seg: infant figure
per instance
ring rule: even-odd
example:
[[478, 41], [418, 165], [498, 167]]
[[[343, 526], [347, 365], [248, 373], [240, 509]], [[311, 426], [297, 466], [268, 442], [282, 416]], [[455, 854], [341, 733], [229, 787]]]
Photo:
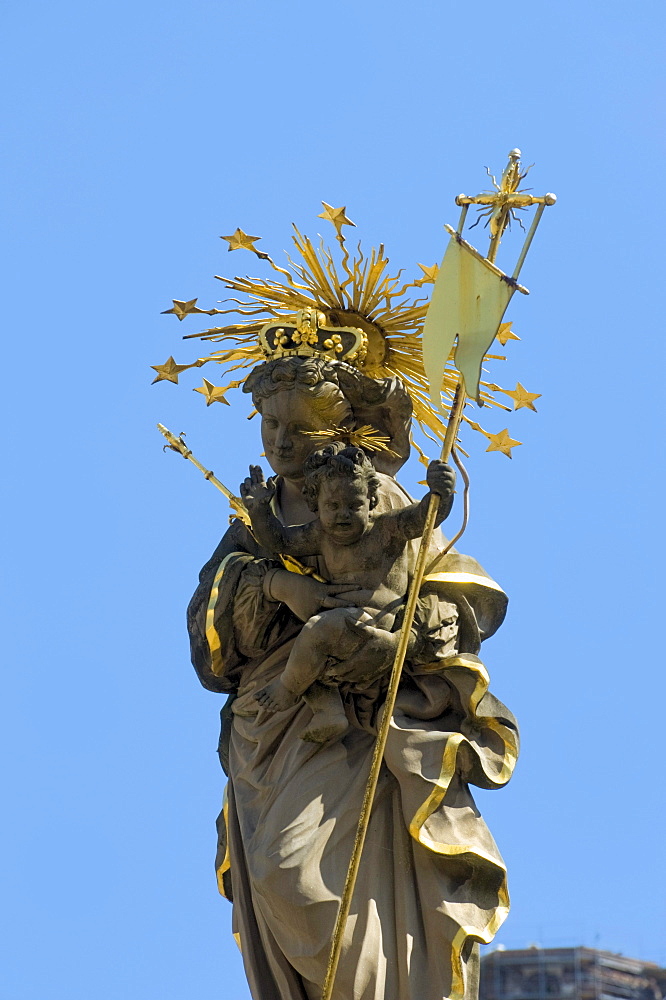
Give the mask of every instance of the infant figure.
[[266, 483], [256, 466], [241, 489], [258, 543], [273, 553], [294, 556], [322, 555], [332, 583], [353, 585], [353, 592], [343, 594], [353, 606], [322, 611], [307, 621], [295, 641], [282, 675], [255, 693], [255, 698], [264, 709], [273, 712], [284, 710], [303, 698], [313, 711], [313, 719], [301, 738], [319, 743], [344, 734], [348, 724], [332, 665], [357, 650], [364, 623], [392, 632], [397, 612], [403, 608], [409, 581], [407, 541], [422, 536], [432, 493], [439, 497], [437, 525], [449, 515], [453, 500], [456, 473], [443, 461], [431, 461], [427, 472], [428, 493], [420, 502], [383, 513], [375, 512], [380, 484], [370, 460], [361, 449], [335, 443], [313, 453], [305, 462], [304, 497], [317, 519], [305, 524], [287, 527], [274, 515], [271, 504], [276, 488], [273, 479]]

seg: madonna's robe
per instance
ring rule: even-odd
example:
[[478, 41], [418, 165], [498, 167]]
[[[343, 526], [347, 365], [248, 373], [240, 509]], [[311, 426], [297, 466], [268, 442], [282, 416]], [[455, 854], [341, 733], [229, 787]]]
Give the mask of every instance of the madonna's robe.
[[[517, 754], [517, 726], [511, 713], [488, 692], [488, 675], [477, 655], [481, 641], [502, 624], [507, 597], [472, 558], [453, 553], [438, 561], [435, 543], [419, 601], [416, 653], [405, 669], [387, 745], [334, 989], [334, 1000], [459, 1000], [475, 997], [478, 985], [478, 942], [489, 942], [509, 910], [505, 867], [496, 846], [472, 799], [468, 784], [497, 789], [509, 780]], [[241, 523], [234, 523], [203, 570], [188, 615], [194, 665], [205, 687], [234, 695], [223, 714], [222, 752], [229, 778], [224, 808], [219, 820], [218, 883], [223, 894], [234, 901], [234, 929], [254, 1000], [319, 1000], [338, 906], [349, 862], [383, 696], [381, 684], [365, 692], [341, 688], [351, 726], [343, 739], [318, 746], [299, 739], [312, 714], [303, 703], [272, 716], [259, 708], [252, 694], [282, 671], [302, 623], [284, 606], [265, 599], [262, 576], [277, 562], [265, 557]], [[380, 510], [410, 502], [400, 485], [383, 475]], [[325, 567], [314, 557], [310, 561], [325, 577]]]

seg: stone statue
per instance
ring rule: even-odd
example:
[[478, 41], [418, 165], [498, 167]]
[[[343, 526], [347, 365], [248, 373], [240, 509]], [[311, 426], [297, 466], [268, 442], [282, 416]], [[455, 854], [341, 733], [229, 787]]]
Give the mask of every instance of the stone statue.
[[[357, 423], [356, 407], [390, 438], [389, 451], [400, 455], [410, 414], [409, 398], [397, 380], [371, 380], [343, 362], [290, 356], [257, 367], [245, 384], [262, 418], [262, 442], [275, 478], [269, 491], [274, 515], [262, 547], [240, 520], [232, 524], [204, 569], [188, 612], [193, 661], [204, 687], [231, 695], [223, 712], [222, 758], [229, 777], [227, 800], [219, 822], [218, 878], [222, 892], [234, 901], [234, 925], [255, 1000], [319, 1000], [338, 907], [400, 623], [390, 576], [397, 560], [395, 591], [400, 593], [414, 560], [418, 509], [392, 476], [379, 471], [364, 481], [376, 480], [374, 525], [399, 528], [363, 566], [360, 552], [355, 575], [352, 543], [338, 560], [303, 492], [305, 466], [312, 470], [316, 432]], [[507, 781], [516, 752], [517, 730], [511, 713], [487, 691], [487, 676], [478, 656], [481, 640], [494, 632], [504, 617], [506, 597], [473, 559], [453, 552], [438, 560], [443, 539], [436, 533], [422, 590], [335, 986], [335, 1000], [436, 1000], [476, 996], [479, 941], [489, 941], [508, 908], [504, 863], [470, 796], [469, 783], [492, 789]], [[327, 639], [313, 640], [310, 674], [288, 687], [293, 696], [282, 699], [275, 694], [313, 621], [325, 621], [330, 608], [357, 609], [353, 630], [336, 621], [342, 658], [332, 657]], [[275, 520], [280, 549], [297, 551], [305, 565], [330, 584], [286, 570], [275, 554]], [[439, 490], [445, 514], [452, 486], [450, 470], [434, 466], [431, 489]], [[321, 701], [298, 697], [314, 681], [325, 693]], [[362, 519], [368, 515], [367, 487], [350, 477], [363, 496]], [[342, 708], [331, 712], [327, 693], [333, 691]], [[389, 614], [389, 627], [374, 619], [382, 610]], [[385, 603], [376, 600], [386, 582]], [[322, 732], [333, 719], [335, 733]]]
[[[334, 225], [342, 260], [295, 230], [296, 257], [280, 268], [241, 228], [223, 240], [266, 261], [278, 277], [221, 279], [237, 294], [230, 308], [201, 309], [195, 300], [173, 300], [173, 315], [239, 313], [241, 321], [195, 334], [206, 341], [233, 343], [191, 363], [154, 365], [158, 380], [177, 382], [183, 371], [210, 363], [251, 372], [223, 387], [206, 380], [198, 390], [210, 405], [242, 385], [260, 416], [262, 445], [274, 479], [253, 465], [238, 498], [194, 458], [187, 445], [160, 425], [171, 447], [188, 458], [225, 494], [234, 512], [231, 525], [203, 569], [188, 611], [192, 661], [204, 687], [226, 695], [219, 749], [228, 784], [218, 826], [217, 877], [221, 893], [233, 902], [233, 923], [254, 1000], [397, 1000], [477, 1000], [479, 943], [490, 943], [509, 908], [505, 865], [470, 793], [470, 786], [499, 789], [510, 779], [519, 749], [514, 716], [488, 691], [489, 677], [479, 656], [481, 643], [503, 623], [507, 597], [475, 560], [456, 551], [435, 526], [450, 514], [455, 478], [447, 456], [452, 455], [465, 484], [464, 531], [468, 479], [455, 445], [461, 420], [509, 457], [518, 443], [504, 430], [491, 434], [465, 414], [466, 399], [507, 410], [497, 393], [532, 411], [539, 394], [482, 381], [482, 363], [491, 344], [517, 339], [502, 319], [513, 292], [528, 292], [517, 280], [544, 207], [556, 199], [524, 192], [519, 150], [513, 150], [495, 191], [455, 199], [462, 210], [441, 267], [419, 265], [423, 275], [403, 284], [400, 272], [391, 276], [383, 246], [351, 255], [345, 243], [346, 209], [324, 205], [321, 217]], [[516, 210], [538, 206], [512, 277], [495, 265], [498, 244]], [[427, 468], [427, 496], [415, 503], [395, 478], [414, 445]], [[485, 257], [461, 237], [469, 206], [488, 217], [491, 241]], [[442, 445], [441, 460], [429, 463], [411, 433], [418, 428]], [[435, 284], [430, 304], [421, 291], [427, 283]]]

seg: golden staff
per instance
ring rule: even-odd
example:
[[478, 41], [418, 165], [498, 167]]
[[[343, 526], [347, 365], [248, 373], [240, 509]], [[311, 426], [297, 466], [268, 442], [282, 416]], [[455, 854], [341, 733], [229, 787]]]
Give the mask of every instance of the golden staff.
[[[430, 542], [439, 505], [439, 496], [432, 495], [430, 501], [425, 526], [418, 553], [413, 577], [408, 596], [403, 624], [388, 687], [382, 720], [373, 753], [370, 773], [366, 787], [352, 853], [334, 931], [322, 996], [322, 1000], [331, 1000], [333, 987], [341, 952], [343, 934], [350, 908], [380, 771], [410, 636]], [[448, 461], [459, 426], [465, 402], [465, 394], [458, 382], [441, 453], [442, 460]]]
[[[406, 604], [404, 618], [389, 682], [381, 723], [376, 741], [347, 874], [334, 930], [321, 1000], [331, 1000], [334, 983], [341, 953], [343, 936], [350, 908], [391, 722], [421, 585], [424, 577], [426, 561], [439, 505], [439, 497], [432, 494]], [[545, 206], [555, 204], [555, 195], [548, 194], [542, 198], [536, 198], [518, 191], [518, 185], [525, 174], [520, 174], [520, 149], [509, 152], [509, 163], [498, 186], [494, 180], [496, 191], [471, 198], [460, 194], [455, 201], [462, 207], [457, 232], [448, 227], [459, 244], [469, 204], [490, 206], [486, 212], [490, 217], [491, 241], [485, 264], [497, 271], [493, 263], [501, 237], [509, 222], [513, 208], [537, 203], [538, 209], [511, 278], [503, 277], [512, 290], [528, 291], [517, 285], [517, 279]], [[456, 439], [466, 400], [465, 379], [461, 372], [452, 402], [440, 458], [448, 462]], [[501, 319], [500, 315], [488, 345], [494, 337]], [[482, 257], [466, 243], [465, 248]], [[448, 349], [443, 360], [448, 359]]]

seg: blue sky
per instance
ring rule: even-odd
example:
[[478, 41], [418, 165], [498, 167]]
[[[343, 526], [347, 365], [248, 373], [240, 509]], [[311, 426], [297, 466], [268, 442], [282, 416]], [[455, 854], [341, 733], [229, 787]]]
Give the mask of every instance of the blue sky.
[[[230, 907], [217, 897], [213, 878], [214, 822], [223, 789], [216, 758], [218, 699], [198, 686], [188, 658], [183, 612], [200, 568], [225, 528], [227, 507], [194, 470], [161, 449], [155, 423], [186, 431], [195, 452], [233, 488], [262, 451], [245, 396], [206, 410], [192, 372], [179, 385], [150, 385], [150, 365], [197, 356], [179, 337], [199, 327], [160, 315], [174, 297], [214, 304], [223, 290], [214, 273], [263, 273], [261, 262], [241, 252], [229, 257], [219, 237], [241, 226], [275, 257], [288, 245], [292, 220], [310, 235], [322, 231], [320, 201], [346, 206], [366, 246], [383, 240], [396, 267], [440, 260], [455, 193], [485, 188], [484, 164], [501, 172], [509, 148], [520, 146], [537, 191], [557, 191], [522, 274], [532, 296], [512, 303], [508, 315], [521, 339], [492, 377], [542, 393], [538, 416], [523, 410], [508, 418], [511, 435], [524, 442], [510, 462], [469, 440], [473, 519], [464, 544], [509, 591], [508, 621], [483, 652], [497, 693], [519, 715], [525, 744], [518, 772], [507, 790], [479, 795], [479, 803], [509, 865], [514, 910], [496, 940], [507, 946], [597, 945], [666, 964], [662, 637], [662, 321], [659, 292], [663, 246], [663, 4], [533, 2], [513, 9], [483, 2], [223, 2], [48, 3], [25, 0], [4, 6], [5, 194], [3, 451], [6, 480], [6, 708], [2, 727], [6, 814], [1, 833], [6, 906], [0, 995], [17, 1000], [247, 999], [240, 958], [229, 932]], [[412, 490], [421, 472], [410, 464], [400, 478]], [[518, 244], [507, 240], [500, 261], [510, 265]]]

